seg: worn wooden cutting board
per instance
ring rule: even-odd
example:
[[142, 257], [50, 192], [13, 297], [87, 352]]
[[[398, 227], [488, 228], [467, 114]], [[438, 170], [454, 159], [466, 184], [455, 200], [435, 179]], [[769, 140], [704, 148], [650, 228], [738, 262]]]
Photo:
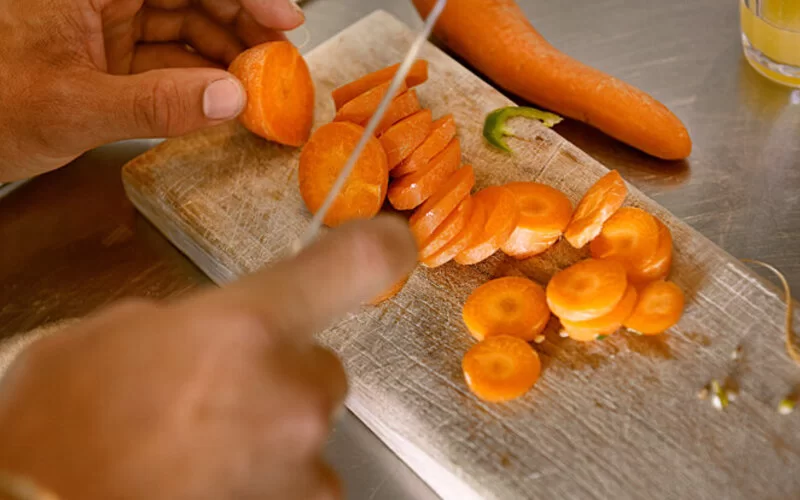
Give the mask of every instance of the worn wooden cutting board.
[[[319, 341], [339, 353], [348, 369], [352, 388], [348, 406], [444, 498], [800, 498], [800, 415], [778, 416], [776, 405], [800, 378], [782, 348], [784, 304], [773, 290], [737, 261], [632, 187], [629, 202], [662, 217], [674, 233], [676, 256], [671, 278], [685, 290], [689, 300], [684, 319], [669, 334], [650, 339], [622, 333], [589, 345], [559, 338], [556, 320], [550, 325], [546, 342], [538, 346], [545, 369], [536, 387], [522, 399], [503, 406], [481, 403], [468, 392], [460, 371], [461, 356], [474, 343], [461, 323], [460, 308], [470, 291], [491, 277], [523, 273], [543, 283], [557, 270], [584, 255], [563, 242], [543, 256], [520, 264], [498, 255], [473, 268], [449, 264], [437, 270], [418, 269], [402, 293], [380, 307], [366, 308], [319, 335]], [[138, 208], [215, 281], [223, 283], [276, 259], [307, 225], [310, 218], [298, 194], [297, 176], [298, 151], [270, 144], [234, 124], [167, 141], [126, 165], [123, 175], [127, 192]], [[518, 138], [510, 140], [515, 156], [491, 150], [481, 138], [482, 118], [491, 110], [511, 104], [509, 100], [430, 44], [422, 55], [430, 61], [431, 79], [418, 89], [421, 100], [435, 115], [455, 114], [465, 162], [475, 165], [479, 187], [516, 180], [534, 180], [556, 186], [575, 201], [606, 169], [553, 131], [526, 121], [511, 122]], [[329, 93], [334, 87], [402, 59], [414, 33], [389, 15], [379, 11], [355, 24], [307, 55], [317, 88], [317, 126], [330, 121], [334, 112]], [[734, 373], [742, 389], [738, 399], [721, 413], [695, 395], [710, 379]], [[739, 343], [745, 344], [745, 361], [733, 362], [730, 355]]]

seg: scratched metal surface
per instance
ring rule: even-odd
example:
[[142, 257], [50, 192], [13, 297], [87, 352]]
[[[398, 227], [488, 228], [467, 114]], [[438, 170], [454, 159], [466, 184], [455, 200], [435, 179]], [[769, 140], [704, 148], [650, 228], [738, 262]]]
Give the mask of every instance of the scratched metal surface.
[[[521, 5], [543, 34], [564, 51], [646, 89], [674, 109], [688, 125], [696, 142], [690, 163], [667, 168], [574, 122], [558, 126], [558, 132], [607, 165], [621, 170], [628, 180], [736, 257], [759, 257], [781, 267], [795, 288], [800, 287], [800, 250], [795, 243], [800, 236], [800, 143], [795, 139], [800, 128], [800, 94], [767, 82], [752, 71], [739, 53], [737, 8], [734, 1], [696, 0], [689, 2], [634, 0], [553, 2], [522, 0]], [[151, 141], [137, 141], [102, 148], [87, 155], [65, 169], [34, 180], [0, 201], [0, 338], [63, 318], [83, 315], [120, 295], [169, 296], [207, 282], [206, 278], [133, 210], [122, 193], [118, 172], [121, 164], [153, 145]], [[356, 420], [349, 416], [337, 430], [331, 448], [331, 457], [346, 481], [352, 498], [426, 498], [424, 487]], [[310, 39], [305, 52], [377, 7], [384, 8], [412, 26], [420, 25], [409, 3], [396, 0], [309, 0], [305, 6]], [[306, 35], [298, 32], [292, 38], [300, 43]]]

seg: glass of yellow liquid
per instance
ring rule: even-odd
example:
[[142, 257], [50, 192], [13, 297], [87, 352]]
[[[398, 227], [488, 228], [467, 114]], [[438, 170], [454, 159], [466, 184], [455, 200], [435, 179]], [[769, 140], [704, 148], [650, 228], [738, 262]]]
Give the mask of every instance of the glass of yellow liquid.
[[754, 69], [768, 78], [784, 85], [800, 88], [800, 0], [740, 0], [742, 39], [745, 56]]

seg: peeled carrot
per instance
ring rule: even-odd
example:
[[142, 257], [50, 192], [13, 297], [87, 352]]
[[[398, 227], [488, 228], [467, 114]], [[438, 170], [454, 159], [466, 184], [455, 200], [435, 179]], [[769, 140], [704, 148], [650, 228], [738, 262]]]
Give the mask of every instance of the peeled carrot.
[[658, 244], [657, 249], [652, 259], [641, 268], [632, 269], [628, 275], [628, 279], [633, 283], [637, 285], [645, 284], [654, 281], [664, 279], [668, 276], [672, 262], [673, 246], [671, 232], [665, 224], [656, 218], [655, 221], [658, 227]]
[[[399, 63], [366, 75], [354, 81], [340, 87], [332, 91], [335, 107], [338, 110], [346, 103], [379, 85], [391, 81], [400, 66]], [[413, 64], [405, 79], [405, 84], [409, 89], [426, 81], [428, 77], [428, 63], [424, 60], [417, 60]]]
[[504, 402], [518, 398], [531, 389], [540, 376], [541, 366], [538, 354], [527, 342], [516, 337], [501, 335], [487, 338], [473, 346], [464, 356], [462, 364], [465, 380], [470, 390], [479, 398], [488, 402]]
[[410, 274], [394, 284], [387, 290], [379, 295], [369, 302], [369, 305], [377, 305], [396, 296], [404, 287], [410, 278]]
[[493, 186], [483, 189], [474, 195], [475, 203], [482, 206], [486, 212], [487, 218], [483, 231], [473, 244], [455, 257], [455, 261], [462, 265], [471, 265], [481, 262], [495, 253], [507, 240], [515, 228], [520, 217], [520, 213], [514, 196], [511, 191], [501, 186]]
[[[332, 122], [317, 129], [301, 151], [299, 165], [300, 192], [307, 207], [313, 214], [319, 209], [364, 131], [363, 127], [351, 123], [341, 122]], [[325, 224], [332, 227], [352, 219], [360, 219], [373, 217], [380, 211], [386, 196], [388, 181], [388, 171], [385, 153], [377, 139], [372, 137], [355, 165], [348, 179], [324, 219]]]
[[492, 280], [474, 290], [467, 300], [463, 308], [463, 319], [470, 333], [479, 341], [491, 336], [506, 335], [517, 337], [530, 342], [545, 329], [551, 315], [547, 305], [544, 288], [527, 278], [511, 276]]
[[453, 212], [460, 202], [468, 196], [475, 183], [474, 171], [472, 166], [466, 165], [454, 172], [437, 193], [432, 196], [416, 210], [409, 220], [409, 228], [417, 241], [426, 241], [440, 224]]
[[414, 173], [429, 163], [431, 159], [442, 151], [449, 144], [456, 134], [456, 124], [452, 115], [448, 115], [433, 122], [429, 136], [425, 140], [410, 156], [389, 172], [394, 177], [399, 177]]
[[404, 119], [388, 128], [379, 138], [380, 141], [386, 152], [388, 165], [390, 170], [411, 154], [423, 142], [430, 132], [432, 121], [431, 111], [426, 108]]
[[276, 41], [255, 46], [239, 54], [229, 67], [229, 71], [241, 81], [247, 94], [247, 102], [244, 110], [239, 116], [239, 121], [250, 131], [269, 140], [290, 146], [300, 146], [308, 140], [311, 131], [315, 109], [314, 86], [307, 64], [301, 54], [290, 42]]
[[418, 259], [422, 261], [434, 255], [454, 239], [463, 231], [471, 216], [474, 208], [474, 203], [471, 196], [467, 196], [456, 208], [442, 223], [426, 241], [418, 243], [419, 248]]
[[632, 313], [637, 301], [637, 294], [636, 289], [633, 285], [629, 284], [623, 297], [611, 312], [597, 318], [585, 321], [571, 321], [561, 318], [560, 320], [563, 327], [569, 336], [575, 340], [584, 341], [596, 340], [598, 336], [609, 335], [617, 331], [630, 316]]
[[427, 166], [413, 173], [393, 181], [388, 192], [388, 198], [393, 207], [399, 210], [409, 210], [415, 208], [421, 204], [436, 192], [455, 170], [459, 168], [461, 161], [461, 154], [460, 143], [458, 139], [453, 139], [447, 147], [433, 158]]
[[[644, 92], [613, 77], [579, 62], [560, 52], [546, 41], [533, 27], [514, 0], [450, 0], [434, 28], [434, 33], [459, 55], [502, 88], [555, 112], [591, 124], [613, 137], [654, 156], [665, 159], [681, 159], [691, 155], [692, 143], [688, 133], [681, 121], [662, 104]], [[412, 0], [422, 17], [427, 17], [436, 0]]]
[[[363, 126], [375, 112], [388, 91], [391, 82], [387, 82], [379, 85], [350, 101], [337, 111], [333, 121], [344, 121], [358, 124]], [[397, 97], [406, 91], [405, 85], [401, 85], [397, 92]]]
[[[417, 94], [415, 90], [411, 89], [395, 97], [388, 107], [384, 116], [376, 129], [375, 134], [377, 136], [381, 134], [391, 126], [403, 119], [421, 110], [421, 106]], [[368, 120], [361, 124], [366, 126]]]
[[581, 248], [597, 236], [601, 232], [603, 225], [622, 205], [627, 195], [627, 188], [621, 176], [616, 170], [612, 170], [597, 181], [584, 195], [576, 207], [571, 220], [564, 233], [564, 237], [574, 248]]
[[463, 230], [453, 239], [442, 247], [439, 251], [428, 257], [420, 258], [420, 262], [426, 267], [433, 268], [443, 265], [455, 258], [462, 251], [470, 246], [481, 235], [486, 219], [486, 212], [482, 207], [478, 207], [473, 202], [473, 210]]
[[569, 199], [560, 191], [547, 185], [533, 182], [517, 182], [504, 185], [513, 194], [520, 209], [520, 219], [511, 235], [501, 248], [505, 254], [521, 259], [529, 258], [544, 251], [557, 241], [569, 222], [572, 212], [572, 205]]
[[560, 318], [572, 321], [585, 321], [597, 318], [611, 312], [624, 296], [628, 285], [624, 267], [619, 262], [593, 259], [585, 259], [555, 274], [548, 284], [546, 289], [548, 305], [553, 313]]
[[635, 332], [647, 335], [654, 335], [662, 333], [676, 324], [682, 316], [685, 300], [683, 292], [673, 283], [665, 281], [654, 281], [642, 289], [635, 307], [628, 319], [623, 322], [624, 326]]
[[604, 224], [600, 233], [590, 244], [592, 258], [616, 260], [625, 266], [629, 278], [637, 269], [644, 269], [654, 257], [659, 243], [659, 228], [654, 217], [641, 209], [633, 207], [622, 207], [611, 217]]

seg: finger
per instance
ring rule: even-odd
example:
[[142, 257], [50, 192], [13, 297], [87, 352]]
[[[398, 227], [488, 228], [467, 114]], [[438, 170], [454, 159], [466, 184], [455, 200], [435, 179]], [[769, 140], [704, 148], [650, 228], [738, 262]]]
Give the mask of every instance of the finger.
[[234, 30], [236, 34], [246, 46], [251, 47], [263, 43], [274, 41], [284, 41], [288, 39], [282, 32], [267, 28], [258, 23], [249, 12], [245, 10], [241, 10], [234, 21]]
[[320, 459], [316, 467], [317, 471], [316, 476], [316, 491], [312, 492], [311, 498], [315, 500], [338, 500], [344, 498], [344, 489], [341, 481], [335, 470], [327, 463]]
[[304, 22], [305, 18], [302, 10], [293, 0], [274, 0], [270, 1], [258, 0], [241, 0], [242, 7], [249, 12], [258, 23], [265, 27], [280, 30], [290, 30], [296, 28]]
[[208, 59], [218, 61], [228, 65], [244, 48], [240, 41], [224, 27], [216, 23], [209, 17], [195, 9], [166, 10], [150, 8], [146, 8], [142, 11], [141, 22], [141, 40], [147, 42], [158, 42], [181, 41], [188, 43], [203, 56]]
[[137, 45], [131, 63], [131, 73], [143, 73], [150, 70], [170, 68], [212, 68], [223, 69], [219, 64], [189, 50], [180, 43], [149, 43]]
[[200, 0], [199, 3], [205, 11], [215, 19], [224, 24], [233, 24], [237, 16], [242, 9], [241, 3], [237, 0]]
[[343, 404], [348, 391], [348, 386], [347, 379], [344, 368], [339, 359], [333, 352], [316, 344], [311, 351], [307, 358], [307, 363], [309, 374], [313, 380], [322, 382], [327, 403], [325, 410], [328, 415], [335, 416], [338, 411]]

